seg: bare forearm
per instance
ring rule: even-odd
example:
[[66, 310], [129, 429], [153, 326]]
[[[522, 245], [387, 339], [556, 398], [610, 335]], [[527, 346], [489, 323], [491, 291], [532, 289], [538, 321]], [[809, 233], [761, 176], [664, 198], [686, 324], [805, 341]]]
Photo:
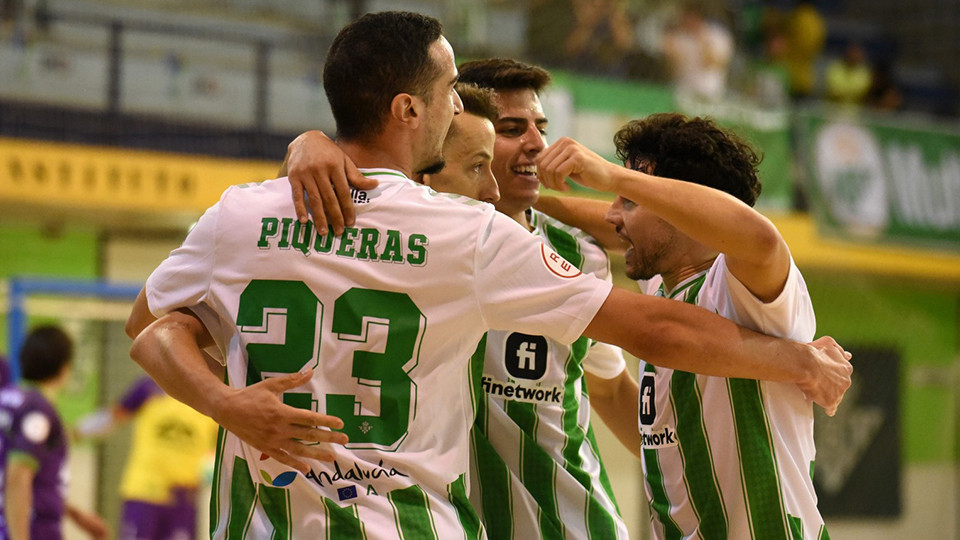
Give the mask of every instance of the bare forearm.
[[149, 309], [146, 297], [145, 289], [141, 289], [135, 301], [132, 309], [125, 326], [125, 332], [131, 339], [135, 339], [144, 329], [157, 319], [152, 314]]
[[738, 199], [722, 191], [690, 182], [661, 178], [619, 167], [612, 175], [614, 188], [622, 196], [650, 210], [691, 238], [719, 253], [724, 253], [727, 269], [759, 299], [770, 302], [780, 295], [788, 277], [791, 265], [788, 247], [779, 232], [769, 219]]
[[717, 251], [739, 259], [749, 259], [761, 264], [770, 257], [770, 253], [780, 248], [783, 242], [779, 233], [771, 221], [738, 199], [722, 191], [690, 182], [657, 177], [618, 166], [611, 175], [615, 193], [647, 208], [695, 240]]
[[32, 485], [34, 472], [20, 464], [9, 462], [6, 477], [6, 482], [4, 511], [10, 540], [30, 540], [30, 518], [33, 501]]
[[594, 339], [614, 344], [654, 365], [712, 376], [756, 379], [798, 383], [811, 376], [811, 370], [808, 345], [769, 337], [743, 328], [726, 319], [697, 307], [665, 299], [633, 294], [615, 288], [584, 334]]
[[611, 204], [607, 201], [579, 197], [541, 195], [538, 201], [533, 207], [568, 225], [579, 228], [596, 239], [605, 249], [613, 251], [623, 251], [625, 247], [612, 224], [606, 221], [605, 216]]
[[140, 333], [131, 350], [131, 356], [169, 395], [208, 416], [215, 417], [215, 405], [231, 390], [210, 369], [197, 341], [197, 329], [193, 327], [194, 323], [187, 319], [188, 315], [180, 314], [173, 314], [175, 319], [165, 318], [151, 326], [148, 330]]
[[625, 447], [638, 457], [640, 457], [641, 442], [638, 425], [638, 408], [639, 390], [636, 382], [625, 369], [620, 375], [612, 379], [603, 379], [593, 376], [588, 371], [585, 375], [590, 396], [590, 404], [604, 423]]
[[108, 529], [105, 523], [101, 517], [95, 513], [85, 511], [68, 503], [65, 508], [67, 517], [74, 522], [75, 525], [85, 532], [92, 538], [100, 540], [107, 537], [108, 533]]
[[765, 336], [741, 327], [728, 320], [695, 306], [662, 298], [634, 294], [615, 288], [584, 332], [588, 337], [616, 345], [653, 365], [718, 377], [754, 379], [794, 383], [808, 399], [822, 406], [828, 415], [833, 415], [850, 385], [852, 372], [851, 355], [827, 335], [807, 344]]
[[84, 516], [84, 512], [78, 508], [69, 503], [65, 503], [65, 516], [70, 520], [74, 522], [78, 522], [82, 520]]
[[32, 494], [28, 490], [22, 499], [7, 497], [7, 500], [5, 512], [9, 536], [10, 540], [30, 540], [30, 515], [32, 504]]

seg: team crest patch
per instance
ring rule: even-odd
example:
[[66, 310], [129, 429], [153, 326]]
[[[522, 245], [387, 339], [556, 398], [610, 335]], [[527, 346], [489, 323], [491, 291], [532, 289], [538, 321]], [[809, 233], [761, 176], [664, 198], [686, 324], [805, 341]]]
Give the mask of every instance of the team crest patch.
[[581, 273], [580, 269], [567, 261], [562, 257], [544, 244], [541, 244], [541, 252], [543, 260], [547, 268], [553, 273], [562, 278], [571, 278], [579, 276]]
[[33, 444], [40, 444], [46, 441], [51, 431], [51, 425], [49, 419], [43, 414], [39, 412], [31, 412], [24, 417], [21, 428], [24, 437]]

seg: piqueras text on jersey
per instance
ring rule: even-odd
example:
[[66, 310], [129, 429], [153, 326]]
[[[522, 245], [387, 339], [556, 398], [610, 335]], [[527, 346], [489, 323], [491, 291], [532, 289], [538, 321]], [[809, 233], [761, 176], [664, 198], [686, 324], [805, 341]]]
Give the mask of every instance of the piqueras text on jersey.
[[327, 255], [334, 255], [358, 260], [424, 266], [427, 261], [429, 240], [426, 235], [418, 233], [407, 234], [404, 241], [404, 233], [398, 230], [390, 229], [346, 227], [343, 233], [338, 236], [332, 234], [322, 235], [318, 233], [312, 221], [302, 223], [291, 217], [262, 217], [261, 222], [261, 232], [256, 246], [260, 249], [296, 250], [309, 257], [312, 253]]

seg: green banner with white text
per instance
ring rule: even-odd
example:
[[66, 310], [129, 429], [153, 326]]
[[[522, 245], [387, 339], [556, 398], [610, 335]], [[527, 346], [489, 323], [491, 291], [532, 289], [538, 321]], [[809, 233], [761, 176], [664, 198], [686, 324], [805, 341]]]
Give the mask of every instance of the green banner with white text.
[[812, 198], [811, 208], [824, 232], [858, 240], [917, 244], [951, 251], [960, 249], [960, 132], [937, 129], [932, 125], [911, 125], [875, 118], [863, 118], [809, 111], [800, 116], [801, 137]]

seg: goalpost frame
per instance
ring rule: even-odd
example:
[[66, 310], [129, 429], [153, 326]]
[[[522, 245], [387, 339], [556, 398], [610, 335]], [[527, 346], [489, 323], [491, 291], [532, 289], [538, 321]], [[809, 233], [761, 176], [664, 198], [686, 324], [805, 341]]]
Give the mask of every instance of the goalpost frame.
[[26, 301], [29, 296], [35, 294], [52, 294], [71, 297], [87, 297], [112, 300], [134, 300], [142, 288], [140, 284], [119, 283], [102, 280], [83, 280], [23, 277], [13, 277], [8, 280], [8, 310], [7, 314], [8, 334], [8, 357], [13, 382], [19, 381], [20, 375], [19, 353], [27, 334], [27, 318]]

